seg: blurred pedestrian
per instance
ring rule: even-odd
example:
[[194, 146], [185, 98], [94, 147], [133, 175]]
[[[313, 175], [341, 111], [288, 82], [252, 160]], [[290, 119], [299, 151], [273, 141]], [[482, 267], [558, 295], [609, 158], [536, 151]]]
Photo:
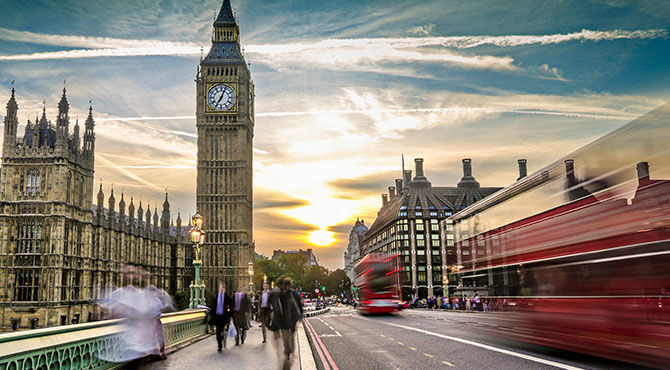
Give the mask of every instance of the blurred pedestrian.
[[234, 296], [233, 323], [237, 331], [236, 340], [236, 346], [244, 343], [249, 325], [249, 315], [251, 307], [251, 303], [249, 298], [245, 291], [239, 286]]
[[263, 291], [259, 295], [259, 311], [258, 316], [261, 323], [263, 338], [263, 343], [266, 343], [266, 333], [270, 318], [270, 305], [269, 301], [270, 295], [269, 285], [265, 282], [263, 285]]
[[164, 349], [165, 343], [161, 318], [163, 312], [175, 311], [172, 299], [167, 292], [152, 285], [148, 285], [142, 290], [146, 296], [148, 301], [152, 304], [154, 316], [153, 315], [154, 329], [154, 339], [156, 343], [156, 348], [152, 355], [161, 359], [166, 359], [166, 355]]
[[290, 369], [292, 364], [293, 359], [292, 355], [294, 351], [294, 336], [297, 322], [302, 319], [302, 307], [300, 297], [296, 290], [292, 288], [292, 280], [288, 277], [284, 277], [278, 281], [278, 287], [273, 290], [269, 299], [272, 310], [272, 319], [269, 327], [273, 332], [278, 354], [280, 354], [280, 339], [283, 346], [283, 369]]
[[219, 353], [222, 349], [222, 344], [225, 349], [226, 345], [227, 333], [232, 314], [232, 307], [233, 305], [231, 297], [226, 292], [226, 288], [225, 283], [220, 282], [218, 291], [215, 297], [210, 300], [210, 320], [216, 329], [216, 338], [218, 346], [217, 350]]

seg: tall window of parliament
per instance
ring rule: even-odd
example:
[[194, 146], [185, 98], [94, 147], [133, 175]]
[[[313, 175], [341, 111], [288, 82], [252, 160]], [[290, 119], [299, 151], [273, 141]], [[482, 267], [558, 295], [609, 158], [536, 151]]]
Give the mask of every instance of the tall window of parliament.
[[42, 243], [42, 223], [40, 222], [26, 221], [19, 228], [18, 240], [16, 253], [23, 254], [37, 254], [41, 253]]
[[38, 301], [38, 294], [40, 271], [36, 269], [21, 269], [16, 274], [16, 282], [14, 292], [14, 301]]

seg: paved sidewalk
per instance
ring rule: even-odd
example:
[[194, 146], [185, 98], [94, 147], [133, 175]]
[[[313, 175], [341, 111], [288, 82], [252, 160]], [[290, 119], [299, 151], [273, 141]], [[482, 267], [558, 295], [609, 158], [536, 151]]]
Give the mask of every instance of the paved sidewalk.
[[[214, 334], [170, 354], [166, 360], [149, 363], [140, 368], [149, 370], [162, 369], [195, 369], [200, 370], [215, 369], [219, 370], [228, 368], [235, 369], [280, 369], [279, 357], [272, 340], [272, 332], [268, 331], [268, 341], [262, 344], [262, 331], [257, 322], [253, 322], [253, 327], [249, 330], [244, 345], [236, 346], [233, 338], [228, 338], [227, 345], [220, 353], [216, 351], [217, 345]], [[300, 370], [299, 336], [296, 332], [295, 352], [292, 370]], [[304, 330], [300, 324], [296, 331]], [[306, 356], [312, 356], [310, 351]]]

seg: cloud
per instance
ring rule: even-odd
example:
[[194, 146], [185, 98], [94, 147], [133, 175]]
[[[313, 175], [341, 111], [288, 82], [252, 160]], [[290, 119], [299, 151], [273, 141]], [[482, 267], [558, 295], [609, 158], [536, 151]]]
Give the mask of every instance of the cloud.
[[388, 171], [378, 172], [368, 175], [352, 178], [342, 178], [329, 181], [327, 185], [335, 191], [335, 197], [342, 199], [358, 199], [363, 195], [380, 194], [385, 191], [386, 187], [393, 182], [393, 179], [400, 177], [400, 170], [396, 171]]
[[[333, 70], [386, 71], [380, 64], [389, 63], [440, 63], [468, 68], [502, 71], [515, 71], [514, 59], [508, 56], [478, 55], [469, 55], [455, 52], [450, 49], [469, 49], [485, 45], [500, 47], [511, 47], [535, 44], [546, 45], [572, 41], [595, 41], [625, 39], [647, 39], [668, 37], [668, 30], [660, 29], [630, 31], [624, 30], [600, 31], [585, 30], [566, 34], [537, 35], [475, 36], [391, 38], [328, 39], [318, 41], [275, 44], [247, 45], [246, 50], [252, 62], [262, 63], [280, 70], [308, 66]], [[0, 28], [0, 39], [57, 46], [74, 47], [81, 49], [9, 55], [0, 55], [0, 60], [36, 60], [105, 57], [123, 57], [156, 55], [191, 56], [200, 54], [201, 50], [198, 44], [157, 40], [136, 40], [100, 37], [49, 35]], [[433, 29], [430, 24], [416, 31], [428, 33]], [[561, 78], [547, 66], [545, 70]]]
[[275, 209], [279, 208], [284, 209], [290, 209], [310, 205], [309, 201], [303, 199], [295, 198], [277, 191], [271, 191], [268, 189], [261, 189], [256, 186], [254, 197], [254, 209]]
[[429, 36], [433, 29], [435, 25], [436, 24], [430, 23], [423, 26], [416, 26], [409, 29], [408, 32], [416, 35], [417, 34], [423, 34]]

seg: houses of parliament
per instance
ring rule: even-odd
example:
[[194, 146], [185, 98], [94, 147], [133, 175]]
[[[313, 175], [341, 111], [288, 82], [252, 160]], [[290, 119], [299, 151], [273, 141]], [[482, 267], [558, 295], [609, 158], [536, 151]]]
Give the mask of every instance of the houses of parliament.
[[[179, 292], [186, 292], [194, 277], [192, 246], [188, 235], [189, 225], [171, 212], [167, 193], [161, 208], [144, 206], [125, 194], [115, 194], [111, 186], [105, 193], [101, 183], [94, 202], [95, 122], [92, 106], [82, 127], [76, 121], [72, 130], [66, 88], [62, 93], [55, 122], [48, 119], [45, 106], [40, 117], [28, 122], [19, 135], [19, 106], [13, 85], [6, 109], [0, 178], [0, 331], [23, 330], [99, 320], [106, 317], [97, 304], [110, 290], [129, 284], [152, 284], [174, 296]], [[250, 284], [247, 268], [253, 257], [252, 216], [252, 191], [253, 83], [239, 43], [239, 31], [229, 0], [225, 0], [214, 23], [211, 50], [200, 62], [196, 73], [198, 149], [196, 207], [204, 217], [207, 237], [203, 250], [202, 278], [210, 291], [218, 281], [225, 281], [230, 288]], [[135, 280], [138, 274], [127, 274], [129, 270], [142, 272], [142, 283]]]

